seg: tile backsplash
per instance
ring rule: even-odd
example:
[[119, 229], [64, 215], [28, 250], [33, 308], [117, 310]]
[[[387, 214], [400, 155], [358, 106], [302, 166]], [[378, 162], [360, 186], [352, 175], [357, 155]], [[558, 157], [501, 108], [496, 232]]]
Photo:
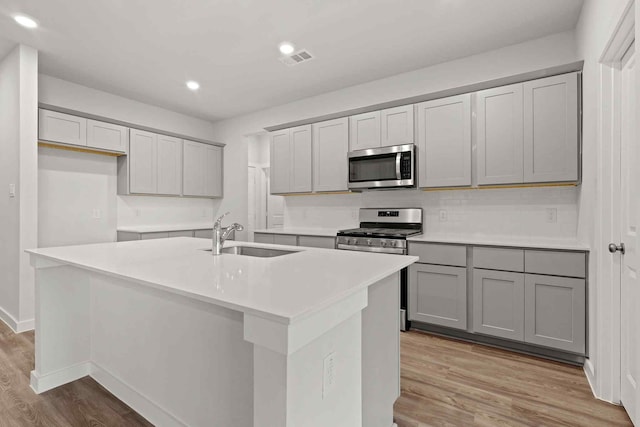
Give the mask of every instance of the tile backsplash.
[[424, 211], [424, 222], [425, 232], [458, 235], [503, 235], [529, 237], [575, 238], [577, 231], [579, 187], [568, 186], [504, 189], [461, 190], [426, 191], [412, 190], [379, 191], [334, 195], [321, 195], [285, 197], [285, 227], [324, 227], [339, 228], [357, 225], [358, 208], [363, 207], [422, 207]]

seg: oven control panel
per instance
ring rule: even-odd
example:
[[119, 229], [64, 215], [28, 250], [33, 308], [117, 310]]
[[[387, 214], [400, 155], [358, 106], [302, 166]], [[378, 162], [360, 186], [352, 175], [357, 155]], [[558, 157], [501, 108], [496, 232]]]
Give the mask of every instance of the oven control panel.
[[401, 254], [406, 253], [407, 241], [403, 239], [375, 238], [363, 237], [337, 236], [337, 240], [336, 245], [338, 249], [386, 253]]

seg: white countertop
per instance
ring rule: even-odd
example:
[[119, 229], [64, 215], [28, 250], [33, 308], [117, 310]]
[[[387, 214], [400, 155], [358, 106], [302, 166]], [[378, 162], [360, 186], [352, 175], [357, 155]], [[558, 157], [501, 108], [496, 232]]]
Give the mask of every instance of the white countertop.
[[207, 222], [184, 224], [156, 225], [145, 225], [123, 226], [118, 226], [117, 231], [125, 232], [142, 233], [164, 232], [209, 229], [213, 229], [213, 222]]
[[289, 227], [284, 228], [277, 228], [257, 229], [253, 231], [256, 233], [283, 234], [293, 235], [316, 236], [335, 237], [338, 231], [350, 227], [332, 228], [311, 228]]
[[285, 323], [292, 323], [331, 305], [417, 261], [418, 257], [358, 252], [250, 243], [226, 242], [225, 247], [242, 245], [294, 250], [299, 252], [272, 258], [263, 258], [226, 254], [215, 256], [202, 250], [212, 247], [210, 239], [178, 238], [134, 241], [37, 249], [26, 251], [38, 257], [123, 279], [176, 294]]
[[591, 249], [587, 245], [580, 243], [575, 239], [557, 239], [525, 237], [487, 235], [474, 235], [472, 234], [461, 236], [446, 234], [432, 234], [426, 233], [419, 236], [408, 238], [409, 241], [458, 244], [485, 246], [498, 246], [541, 249], [571, 250], [582, 251], [588, 251]]

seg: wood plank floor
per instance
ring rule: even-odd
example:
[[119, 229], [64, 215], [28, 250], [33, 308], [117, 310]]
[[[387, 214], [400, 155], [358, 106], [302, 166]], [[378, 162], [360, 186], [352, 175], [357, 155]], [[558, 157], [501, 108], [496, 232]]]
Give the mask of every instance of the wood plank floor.
[[[594, 399], [581, 369], [579, 368], [482, 346], [459, 342], [412, 331], [402, 334], [402, 395], [395, 405], [395, 418], [400, 427], [453, 426], [632, 426], [623, 409]], [[15, 334], [0, 321], [0, 427], [14, 427], [151, 426], [148, 422], [88, 377], [39, 395], [35, 394], [29, 387], [29, 376], [34, 364], [34, 332]]]
[[122, 402], [113, 396], [92, 379], [87, 377], [38, 395], [33, 392], [29, 385], [30, 373], [34, 366], [34, 332], [15, 334], [0, 320], [0, 427], [31, 427], [35, 426], [50, 427], [71, 427], [89, 426], [93, 427], [112, 426], [152, 426], [147, 421]]
[[581, 368], [484, 346], [457, 341], [415, 331], [401, 333], [401, 396], [395, 404], [395, 419], [399, 427], [456, 426], [572, 426], [588, 427], [633, 426], [623, 408], [600, 401], [594, 398]]

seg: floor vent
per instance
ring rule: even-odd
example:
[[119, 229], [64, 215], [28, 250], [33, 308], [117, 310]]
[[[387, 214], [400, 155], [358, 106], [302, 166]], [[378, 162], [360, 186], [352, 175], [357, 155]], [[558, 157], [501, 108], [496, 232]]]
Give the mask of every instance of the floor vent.
[[280, 61], [285, 64], [289, 66], [295, 65], [312, 60], [315, 57], [311, 53], [305, 50], [301, 50], [290, 55], [280, 57]]

